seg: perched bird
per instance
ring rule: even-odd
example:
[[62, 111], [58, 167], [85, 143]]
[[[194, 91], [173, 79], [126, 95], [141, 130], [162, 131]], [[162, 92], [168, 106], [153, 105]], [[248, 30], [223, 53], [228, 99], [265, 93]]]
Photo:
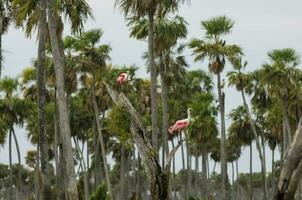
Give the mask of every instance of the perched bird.
[[118, 77], [117, 82], [118, 85], [122, 85], [126, 82], [129, 81], [130, 77], [130, 73], [128, 70], [125, 74], [125, 72], [120, 73]]
[[168, 130], [170, 134], [174, 134], [176, 132], [178, 133], [176, 134], [180, 134], [180, 138], [181, 138], [181, 134], [182, 130], [183, 130], [187, 127], [188, 127], [192, 119], [191, 115], [192, 111], [192, 108], [188, 108], [187, 112], [188, 116], [186, 119], [178, 120], [175, 124], [170, 127], [169, 128]]

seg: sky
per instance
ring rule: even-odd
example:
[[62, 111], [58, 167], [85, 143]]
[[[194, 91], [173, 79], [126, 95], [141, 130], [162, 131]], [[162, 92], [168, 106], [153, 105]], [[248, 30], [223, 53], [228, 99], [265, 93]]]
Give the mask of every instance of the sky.
[[[267, 52], [273, 49], [288, 48], [294, 48], [300, 55], [302, 52], [302, 12], [301, 14], [302, 0], [296, 0], [287, 1], [279, 0], [230, 0], [226, 1], [218, 0], [191, 0], [190, 3], [185, 3], [179, 11], [179, 15], [183, 16], [188, 23], [188, 40], [192, 38], [202, 38], [204, 33], [200, 25], [200, 20], [205, 20], [218, 15], [226, 15], [235, 21], [235, 25], [231, 34], [226, 39], [228, 43], [232, 43], [240, 45], [243, 49], [245, 55], [244, 60], [248, 60], [247, 70], [254, 70], [258, 68], [267, 61]], [[85, 30], [96, 28], [101, 28], [104, 32], [102, 43], [110, 44], [112, 48], [111, 56], [113, 65], [129, 65], [134, 64], [140, 67], [137, 76], [146, 77], [145, 63], [142, 57], [143, 52], [147, 50], [147, 43], [143, 41], [138, 41], [129, 37], [129, 29], [125, 20], [119, 9], [114, 7], [114, 0], [89, 0], [87, 1], [93, 10], [94, 16], [94, 20], [88, 20], [85, 24]], [[18, 76], [24, 68], [31, 66], [31, 60], [37, 56], [37, 50], [36, 35], [34, 34], [32, 38], [25, 38], [23, 31], [15, 28], [12, 25], [7, 34], [3, 36], [3, 45], [5, 61], [3, 74], [9, 76]], [[242, 104], [240, 93], [231, 88], [226, 88], [226, 111], [227, 113], [237, 106]], [[22, 154], [22, 163], [26, 151], [34, 148], [26, 141], [26, 131], [18, 127], [16, 131], [18, 137]], [[244, 148], [243, 153], [239, 160], [239, 172], [249, 172], [249, 153], [248, 148]], [[195, 63], [192, 58], [191, 51], [186, 50], [185, 55], [190, 66], [190, 69], [202, 69], [207, 70], [207, 63]], [[253, 167], [254, 171], [261, 171], [259, 157], [254, 144], [253, 161]], [[4, 145], [4, 149], [0, 147], [0, 163], [8, 163], [8, 153], [7, 149], [8, 145]], [[267, 158], [267, 171], [271, 171], [271, 153], [267, 148], [266, 154]], [[225, 69], [223, 77], [227, 71], [231, 70], [231, 66], [227, 65]], [[65, 35], [70, 33], [68, 26], [65, 30]], [[181, 163], [177, 163], [177, 169], [181, 169]], [[175, 157], [180, 158], [180, 150]], [[210, 170], [214, 163], [210, 163]], [[227, 126], [230, 121], [227, 118]], [[16, 162], [16, 155], [13, 161]], [[216, 169], [219, 170], [219, 164]]]

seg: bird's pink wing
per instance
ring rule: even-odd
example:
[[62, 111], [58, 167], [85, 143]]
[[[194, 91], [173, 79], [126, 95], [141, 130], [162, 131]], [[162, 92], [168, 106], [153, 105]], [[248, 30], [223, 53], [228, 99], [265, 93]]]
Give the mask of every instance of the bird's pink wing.
[[118, 77], [117, 81], [120, 85], [126, 78], [126, 74], [125, 73], [121, 73]]
[[184, 129], [186, 127], [187, 127], [188, 124], [187, 121], [183, 120], [180, 120], [176, 122], [173, 126], [169, 128], [169, 131], [170, 133], [176, 131]]

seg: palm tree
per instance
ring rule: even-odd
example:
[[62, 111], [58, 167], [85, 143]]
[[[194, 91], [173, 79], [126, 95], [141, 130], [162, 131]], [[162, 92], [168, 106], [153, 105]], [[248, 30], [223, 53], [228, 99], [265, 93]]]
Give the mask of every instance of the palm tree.
[[297, 90], [300, 86], [300, 71], [296, 68], [299, 63], [299, 56], [294, 49], [286, 48], [288, 49], [281, 49], [273, 50], [268, 53], [268, 56], [271, 62], [263, 65], [261, 69], [256, 72], [260, 74], [262, 84], [263, 84], [266, 89], [266, 91], [270, 97], [279, 99], [282, 110], [283, 122], [283, 151], [286, 152], [292, 140], [292, 134], [288, 110], [291, 98], [297, 94]]
[[230, 33], [234, 23], [233, 21], [225, 16], [218, 16], [202, 22], [201, 23], [202, 28], [206, 30], [205, 40], [196, 39], [192, 39], [189, 44], [189, 47], [193, 49], [194, 61], [202, 61], [207, 58], [209, 59], [209, 70], [217, 76], [217, 85], [219, 106], [221, 122], [221, 157], [222, 187], [222, 195], [223, 199], [226, 199], [227, 164], [226, 151], [226, 147], [225, 140], [226, 142], [225, 121], [225, 112], [224, 99], [223, 86], [221, 82], [221, 72], [223, 71], [225, 64], [225, 59], [227, 59], [232, 63], [236, 57], [242, 54], [240, 46], [234, 45], [228, 45], [221, 37], [229, 33]]
[[194, 112], [194, 120], [190, 128], [189, 135], [189, 139], [202, 155], [202, 182], [201, 187], [202, 195], [204, 198], [208, 198], [207, 164], [208, 153], [210, 149], [212, 141], [217, 137], [218, 133], [216, 118], [217, 114], [217, 108], [214, 104], [214, 99], [213, 95], [209, 92], [205, 92], [203, 93], [197, 93], [192, 97], [192, 101], [191, 106]]
[[3, 126], [2, 129], [5, 127], [7, 128], [6, 130], [9, 134], [9, 152], [10, 174], [10, 194], [11, 198], [13, 197], [12, 190], [13, 183], [12, 180], [12, 148], [12, 136], [16, 145], [18, 160], [18, 177], [17, 186], [18, 190], [17, 197], [20, 198], [19, 195], [22, 195], [22, 188], [21, 159], [19, 146], [18, 142], [17, 137], [14, 130], [14, 125], [23, 125], [24, 121], [24, 118], [28, 115], [31, 105], [28, 101], [20, 99], [15, 94], [16, 89], [17, 91], [18, 84], [17, 80], [5, 77], [0, 81], [0, 89], [4, 94], [4, 99], [1, 99], [0, 105], [0, 109], [3, 116], [2, 116], [4, 121], [2, 121]]
[[235, 109], [233, 109], [229, 115], [230, 119], [231, 118], [232, 122], [228, 130], [230, 139], [231, 138], [237, 138], [238, 141], [240, 141], [240, 145], [245, 146], [249, 145], [250, 149], [250, 199], [252, 200], [253, 198], [253, 174], [252, 167], [253, 169], [252, 154], [253, 150], [252, 149], [252, 144], [254, 137], [251, 128], [248, 116], [247, 117], [246, 109], [244, 106], [240, 106]]
[[48, 160], [49, 160], [48, 155], [47, 135], [45, 109], [45, 98], [46, 94], [45, 83], [45, 66], [46, 64], [45, 59], [46, 55], [45, 54], [47, 34], [48, 34], [47, 29], [47, 19], [46, 7], [47, 2], [44, 0], [40, 0], [39, 3], [40, 18], [39, 21], [39, 29], [38, 36], [39, 34], [38, 50], [37, 73], [37, 83], [38, 101], [37, 99], [39, 111], [38, 115], [39, 133], [39, 143], [41, 164], [42, 198], [49, 200], [52, 198], [50, 175]]
[[8, 29], [11, 19], [11, 6], [8, 0], [2, 0], [0, 3], [0, 76], [1, 78], [2, 68], [3, 68], [2, 64], [3, 60], [2, 51], [2, 36]]
[[47, 2], [48, 20], [48, 25], [51, 45], [56, 77], [57, 98], [59, 111], [59, 118], [62, 142], [66, 166], [67, 188], [67, 193], [68, 199], [74, 200], [78, 199], [78, 194], [77, 190], [76, 177], [74, 168], [72, 147], [70, 134], [69, 115], [68, 117], [67, 100], [65, 95], [64, 72], [64, 67], [65, 65], [64, 56], [61, 51], [61, 45], [58, 39], [57, 30], [57, 22], [58, 18], [57, 13], [55, 9], [55, 4], [54, 0], [50, 0]]
[[148, 26], [148, 44], [149, 62], [151, 85], [151, 103], [152, 125], [152, 145], [158, 155], [159, 146], [158, 135], [158, 128], [157, 105], [156, 98], [157, 94], [156, 89], [156, 83], [157, 75], [156, 68], [154, 46], [155, 48], [154, 41], [154, 20], [155, 16], [163, 16], [167, 13], [172, 12], [178, 10], [179, 4], [184, 2], [184, 0], [168, 1], [170, 0], [157, 1], [159, 0], [146, 1], [134, 0], [136, 1], [130, 0], [116, 0], [116, 6], [120, 7], [125, 16], [130, 16], [140, 18], [147, 16], [149, 21]]
[[[256, 128], [256, 126], [251, 114], [248, 104], [247, 104], [244, 90], [249, 89], [247, 88], [251, 83], [251, 76], [242, 72], [247, 65], [247, 62], [242, 63], [242, 59], [238, 59], [234, 64], [234, 69], [235, 67], [236, 71], [232, 71], [227, 74], [227, 75], [229, 79], [229, 85], [235, 85], [237, 90], [241, 92], [241, 95], [243, 100], [243, 104], [245, 108], [245, 111], [249, 119], [249, 124], [253, 134], [255, 140], [261, 163], [262, 174], [263, 184], [263, 189], [264, 199], [267, 199], [267, 193], [266, 172], [266, 165], [264, 155], [265, 152], [261, 150], [264, 148], [261, 144], [259, 140], [258, 135]], [[263, 135], [261, 138], [263, 139]], [[260, 135], [262, 134], [261, 132]]]

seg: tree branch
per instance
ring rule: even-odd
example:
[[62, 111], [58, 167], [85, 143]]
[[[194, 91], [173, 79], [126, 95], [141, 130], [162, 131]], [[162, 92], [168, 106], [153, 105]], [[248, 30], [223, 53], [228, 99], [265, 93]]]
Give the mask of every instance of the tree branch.
[[166, 173], [170, 168], [171, 163], [172, 159], [180, 146], [181, 146], [184, 140], [180, 140], [176, 146], [171, 150], [167, 158], [165, 167], [164, 169]]

